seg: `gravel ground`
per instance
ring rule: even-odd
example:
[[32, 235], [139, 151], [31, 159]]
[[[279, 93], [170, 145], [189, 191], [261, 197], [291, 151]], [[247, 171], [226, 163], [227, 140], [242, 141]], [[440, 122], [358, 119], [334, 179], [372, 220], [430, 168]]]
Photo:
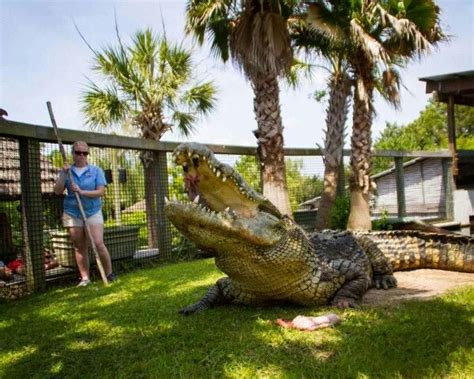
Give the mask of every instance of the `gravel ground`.
[[474, 287], [474, 273], [466, 273], [428, 269], [422, 269], [418, 270], [394, 273], [399, 285], [395, 288], [384, 290], [371, 289], [365, 294], [362, 304], [385, 304], [397, 302], [410, 299], [428, 299], [442, 294], [449, 290], [456, 288], [470, 285]]

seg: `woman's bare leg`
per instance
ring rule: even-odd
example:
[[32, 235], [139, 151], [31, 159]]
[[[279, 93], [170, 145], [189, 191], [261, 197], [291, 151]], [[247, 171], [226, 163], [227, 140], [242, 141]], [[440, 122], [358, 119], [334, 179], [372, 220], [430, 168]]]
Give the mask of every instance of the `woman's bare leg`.
[[100, 257], [106, 275], [110, 275], [112, 272], [112, 267], [111, 258], [107, 248], [104, 243], [103, 239], [104, 227], [101, 223], [96, 225], [90, 225], [90, 230]]
[[69, 227], [69, 234], [74, 247], [75, 252], [75, 256], [81, 278], [84, 280], [89, 280], [89, 268], [88, 245], [87, 236], [83, 227]]

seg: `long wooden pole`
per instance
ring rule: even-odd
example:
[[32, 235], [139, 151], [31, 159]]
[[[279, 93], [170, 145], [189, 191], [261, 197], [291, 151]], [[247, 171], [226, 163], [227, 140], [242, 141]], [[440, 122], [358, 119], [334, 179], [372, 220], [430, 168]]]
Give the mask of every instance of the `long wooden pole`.
[[[85, 227], [86, 233], [91, 245], [94, 255], [101, 277], [103, 281], [106, 286], [108, 285], [108, 281], [93, 238], [90, 229], [84, 210], [81, 200], [80, 195], [76, 192], [74, 192], [75, 197], [83, 220]], [[47, 101], [47, 105], [51, 120], [58, 143], [61, 154], [64, 162], [67, 162], [67, 158], [64, 147], [62, 143], [57, 125], [55, 119], [50, 101]], [[70, 182], [74, 184], [74, 181], [71, 170], [68, 170], [68, 174]]]

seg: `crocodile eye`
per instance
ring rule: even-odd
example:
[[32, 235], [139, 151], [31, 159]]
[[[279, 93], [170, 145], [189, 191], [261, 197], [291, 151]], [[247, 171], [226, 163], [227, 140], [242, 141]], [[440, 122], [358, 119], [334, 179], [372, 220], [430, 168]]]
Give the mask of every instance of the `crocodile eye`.
[[192, 160], [193, 164], [195, 168], [198, 168], [199, 164], [199, 158], [197, 157], [193, 157]]
[[189, 171], [189, 167], [187, 163], [185, 163], [181, 166], [183, 167], [183, 171], [187, 173]]

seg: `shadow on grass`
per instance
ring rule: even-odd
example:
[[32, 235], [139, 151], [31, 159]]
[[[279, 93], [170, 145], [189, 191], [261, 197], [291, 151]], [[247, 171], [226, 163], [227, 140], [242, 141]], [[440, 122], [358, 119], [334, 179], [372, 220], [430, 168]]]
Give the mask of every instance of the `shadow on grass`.
[[309, 333], [281, 329], [272, 322], [278, 317], [291, 318], [299, 314], [320, 314], [335, 309], [325, 308], [314, 309], [289, 307], [259, 308], [231, 306], [215, 308], [204, 313], [186, 317], [179, 315], [176, 310], [202, 297], [208, 286], [220, 277], [211, 260], [172, 265], [124, 275], [120, 282], [106, 289], [99, 285], [81, 289], [69, 288], [53, 291], [1, 306], [0, 325], [0, 376], [5, 378], [24, 377], [112, 378], [123, 377], [286, 377], [356, 377], [364, 375], [375, 378], [400, 376], [414, 378], [449, 375], [460, 366], [469, 365], [469, 351], [473, 348], [472, 302], [444, 299], [408, 303], [397, 306], [338, 312], [345, 320], [338, 327]]

